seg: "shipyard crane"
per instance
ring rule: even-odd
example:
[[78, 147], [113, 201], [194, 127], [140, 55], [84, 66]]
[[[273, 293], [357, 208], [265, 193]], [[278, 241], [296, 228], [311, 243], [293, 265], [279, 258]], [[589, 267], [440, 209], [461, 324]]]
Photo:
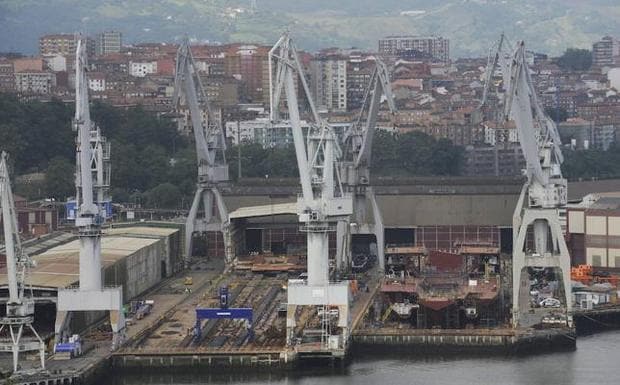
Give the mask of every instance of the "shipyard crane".
[[70, 312], [79, 311], [110, 311], [110, 322], [113, 332], [112, 348], [115, 349], [120, 344], [125, 324], [123, 308], [122, 286], [104, 288], [102, 281], [101, 248], [101, 228], [107, 218], [103, 200], [109, 185], [109, 169], [105, 166], [109, 158], [109, 146], [99, 129], [90, 118], [87, 75], [88, 67], [86, 44], [84, 38], [78, 38], [76, 50], [75, 75], [75, 114], [73, 123], [74, 129], [77, 133], [76, 148], [76, 212], [75, 224], [77, 228], [80, 246], [79, 255], [79, 288], [69, 288], [59, 289], [55, 329], [57, 342], [61, 341], [69, 328]]
[[[383, 95], [392, 114], [396, 113], [396, 107], [392, 93], [389, 75], [386, 65], [376, 56], [374, 70], [371, 75], [369, 85], [365, 93], [361, 110], [357, 119], [344, 134], [343, 141], [343, 156], [339, 164], [345, 192], [352, 194], [353, 204], [353, 213], [350, 219], [338, 222], [337, 249], [337, 268], [347, 270], [351, 265], [350, 255], [351, 251], [348, 247], [351, 243], [351, 234], [375, 234], [377, 243], [377, 256], [379, 260], [380, 269], [384, 271], [384, 228], [381, 213], [378, 206], [374, 192], [370, 185], [370, 177], [372, 146], [380, 104]], [[367, 211], [368, 204], [372, 209], [372, 219]]]
[[[488, 94], [493, 78], [496, 68], [500, 65], [502, 65], [506, 62], [502, 56], [505, 36], [502, 32], [496, 46], [490, 48], [485, 71], [485, 75], [483, 93], [482, 98], [480, 102], [480, 107], [484, 106], [487, 102]], [[505, 75], [505, 74], [502, 70], [502, 74]]]
[[[173, 102], [176, 108], [180, 107], [182, 102], [187, 103], [195, 142], [198, 166], [198, 174], [197, 187], [191, 207], [186, 221], [185, 244], [185, 255], [188, 260], [191, 255], [193, 234], [197, 232], [217, 231], [222, 233], [225, 247], [225, 255], [227, 263], [232, 261], [232, 249], [229, 231], [229, 225], [228, 212], [220, 191], [221, 186], [229, 180], [228, 167], [225, 157], [225, 151], [226, 147], [224, 133], [220, 123], [215, 117], [213, 109], [207, 97], [190, 49], [189, 39], [185, 38], [178, 50], [176, 60], [175, 84]], [[215, 200], [219, 216], [213, 216], [213, 206]], [[198, 214], [202, 202], [204, 210], [204, 215], [201, 219]], [[206, 124], [203, 124], [203, 115], [206, 109]]]
[[[6, 337], [0, 343], [0, 350], [13, 353], [13, 372], [17, 372], [19, 368], [19, 352], [39, 351], [41, 368], [45, 369], [45, 345], [37, 332], [33, 327], [35, 306], [31, 290], [27, 291], [25, 280], [27, 269], [33, 266], [33, 262], [28, 255], [23, 252], [17, 228], [17, 220], [11, 187], [7, 162], [7, 155], [3, 150], [0, 161], [0, 203], [3, 222], [6, 263], [9, 296], [6, 306], [6, 316], [0, 319], [0, 336]], [[24, 330], [30, 330], [35, 337], [24, 338]]]
[[[484, 109], [489, 107], [489, 95], [493, 82], [494, 76], [498, 69], [501, 73], [504, 87], [509, 83], [510, 69], [507, 65], [511, 62], [508, 59], [513, 53], [510, 47], [511, 45], [504, 33], [502, 33], [498, 41], [490, 48], [484, 75], [483, 93], [479, 106], [478, 104], [477, 110], [483, 114], [485, 113]], [[503, 108], [492, 108], [493, 116], [489, 117], [480, 115], [483, 119], [490, 118], [497, 120], [501, 120], [503, 117]], [[498, 96], [499, 102], [503, 101], [503, 96]]]
[[[506, 87], [504, 106], [504, 117], [515, 121], [521, 146], [526, 162], [525, 174], [527, 178], [520, 195], [513, 218], [513, 325], [518, 327], [521, 312], [527, 304], [529, 280], [524, 278], [523, 271], [526, 267], [559, 268], [562, 274], [565, 306], [568, 325], [572, 324], [571, 313], [570, 256], [561, 228], [559, 210], [565, 207], [567, 200], [567, 183], [560, 172], [563, 159], [560, 147], [561, 141], [555, 124], [545, 113], [537, 96], [525, 57], [525, 45], [521, 41], [517, 46], [509, 64], [509, 80]], [[533, 226], [533, 250], [527, 247], [528, 226]], [[527, 290], [527, 295], [523, 295], [523, 290]]]
[[[333, 223], [346, 218], [352, 213], [352, 197], [343, 190], [336, 164], [340, 149], [333, 128], [319, 117], [307, 85], [295, 46], [286, 32], [269, 52], [271, 120], [275, 122], [280, 120], [278, 111], [284, 93], [291, 125], [302, 192], [296, 203], [301, 230], [307, 233], [307, 282], [301, 283], [289, 280], [287, 296], [287, 343], [291, 345], [296, 324], [296, 306], [310, 305], [315, 306], [338, 306], [339, 312], [338, 326], [344, 331], [334, 346], [332, 337], [327, 335], [324, 330], [322, 348], [345, 349], [349, 336], [349, 291], [348, 282], [330, 283], [329, 276], [328, 232], [333, 231]], [[302, 131], [296, 85], [296, 78], [301, 84], [301, 89], [309, 103], [313, 120], [307, 132]]]

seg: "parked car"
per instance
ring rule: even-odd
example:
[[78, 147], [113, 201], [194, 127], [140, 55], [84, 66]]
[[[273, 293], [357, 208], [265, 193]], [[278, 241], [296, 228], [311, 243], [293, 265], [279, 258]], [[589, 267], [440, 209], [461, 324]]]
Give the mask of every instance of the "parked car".
[[555, 298], [549, 297], [550, 298], [546, 298], [540, 301], [539, 305], [542, 307], [546, 307], [548, 308], [550, 307], [557, 308], [561, 306], [561, 304], [559, 300]]

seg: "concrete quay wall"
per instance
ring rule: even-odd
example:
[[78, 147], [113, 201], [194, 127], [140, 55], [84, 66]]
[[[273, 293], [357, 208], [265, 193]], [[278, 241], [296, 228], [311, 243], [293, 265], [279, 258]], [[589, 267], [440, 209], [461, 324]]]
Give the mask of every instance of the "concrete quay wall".
[[573, 330], [557, 329], [550, 329], [546, 330], [519, 331], [507, 330], [503, 333], [498, 331], [491, 333], [466, 333], [466, 331], [435, 333], [431, 332], [427, 333], [358, 333], [352, 336], [351, 348], [353, 352], [386, 349], [395, 349], [413, 354], [420, 353], [428, 354], [434, 352], [450, 352], [473, 351], [482, 353], [490, 351], [500, 351], [508, 353], [524, 353], [546, 349], [573, 349], [576, 345], [576, 337]]
[[249, 352], [207, 353], [190, 353], [168, 354], [128, 355], [113, 355], [111, 358], [111, 364], [115, 369], [140, 371], [141, 370], [159, 370], [167, 372], [173, 372], [179, 370], [195, 370], [203, 369], [229, 371], [238, 368], [248, 368], [263, 369], [267, 368], [278, 369], [288, 369], [292, 364], [294, 360], [289, 360], [288, 356], [282, 352], [271, 352], [267, 353]]

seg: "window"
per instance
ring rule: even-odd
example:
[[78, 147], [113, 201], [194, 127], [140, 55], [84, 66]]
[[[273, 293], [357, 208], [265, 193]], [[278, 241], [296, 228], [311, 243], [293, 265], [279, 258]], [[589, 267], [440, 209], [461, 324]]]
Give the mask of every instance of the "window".
[[592, 258], [592, 265], [596, 267], [600, 267], [601, 265], [601, 256], [599, 255], [593, 255]]

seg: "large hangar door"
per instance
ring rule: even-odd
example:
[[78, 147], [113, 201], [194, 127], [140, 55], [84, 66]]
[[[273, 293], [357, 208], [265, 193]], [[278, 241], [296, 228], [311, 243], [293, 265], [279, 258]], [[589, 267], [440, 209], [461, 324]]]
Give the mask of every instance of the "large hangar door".
[[415, 228], [385, 228], [385, 245], [415, 245]]
[[246, 230], [245, 236], [246, 246], [246, 250], [249, 254], [253, 252], [262, 253], [263, 251], [263, 229], [254, 229], [250, 228]]

